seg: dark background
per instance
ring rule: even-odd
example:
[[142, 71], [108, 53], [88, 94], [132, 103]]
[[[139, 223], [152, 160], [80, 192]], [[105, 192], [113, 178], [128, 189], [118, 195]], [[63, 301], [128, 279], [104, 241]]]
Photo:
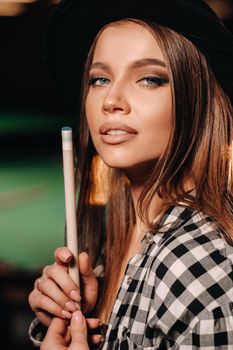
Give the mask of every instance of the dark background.
[[[61, 155], [60, 129], [65, 125], [75, 127], [76, 121], [65, 110], [60, 97], [58, 97], [54, 86], [48, 77], [47, 67], [43, 58], [43, 48], [48, 18], [54, 6], [54, 2], [47, 0], [23, 0], [17, 3], [12, 3], [8, 0], [0, 0], [0, 152], [1, 156], [0, 169], [0, 235], [1, 239], [0, 250], [0, 312], [1, 348], [8, 349], [32, 349], [27, 334], [28, 327], [33, 315], [29, 308], [27, 301], [28, 293], [32, 288], [35, 278], [40, 275], [42, 266], [53, 261], [53, 252], [57, 246], [63, 245], [64, 221], [63, 185]], [[233, 32], [233, 0], [207, 0], [223, 20], [226, 26]]]

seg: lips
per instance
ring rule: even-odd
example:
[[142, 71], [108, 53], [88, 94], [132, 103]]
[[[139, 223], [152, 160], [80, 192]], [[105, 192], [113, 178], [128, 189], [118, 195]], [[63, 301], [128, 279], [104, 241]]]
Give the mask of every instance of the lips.
[[121, 123], [106, 123], [102, 125], [100, 129], [100, 134], [103, 135], [108, 135], [115, 136], [127, 134], [137, 134], [137, 131], [134, 129], [125, 124]]
[[101, 139], [105, 144], [114, 145], [121, 144], [125, 142], [129, 141], [136, 136], [137, 132], [136, 130], [123, 123], [111, 122], [113, 123], [104, 123], [101, 127], [99, 132], [100, 132]]

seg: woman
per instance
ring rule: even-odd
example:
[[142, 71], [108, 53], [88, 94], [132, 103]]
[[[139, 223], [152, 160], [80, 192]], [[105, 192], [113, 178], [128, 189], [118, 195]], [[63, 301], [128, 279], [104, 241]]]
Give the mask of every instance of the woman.
[[[96, 28], [91, 27], [92, 20], [85, 14], [88, 7], [88, 1], [63, 2], [54, 18], [49, 45], [51, 63], [55, 64], [54, 74], [60, 72], [59, 63], [70, 58], [70, 51], [63, 47], [63, 57], [59, 51], [62, 45], [59, 39], [69, 22], [75, 24], [77, 32], [80, 24], [87, 20], [87, 41], [97, 33], [88, 55], [84, 72], [80, 127], [80, 133], [77, 145], [77, 174], [80, 187], [78, 208], [79, 238], [82, 249], [89, 252], [89, 257], [83, 252], [79, 257], [82, 286], [82, 313], [101, 319], [87, 319], [89, 328], [95, 328], [101, 321], [108, 324], [105, 340], [96, 334], [90, 338], [90, 343], [102, 342], [103, 349], [168, 349], [215, 348], [230, 349], [233, 345], [233, 319], [232, 315], [233, 291], [232, 277], [233, 233], [231, 148], [232, 136], [232, 96], [231, 83], [232, 66], [226, 67], [229, 57], [233, 58], [233, 39], [213, 14], [202, 1], [167, 0], [163, 1], [145, 1], [144, 13], [137, 13], [129, 1], [115, 3], [116, 18], [104, 2], [98, 2], [95, 15], [99, 14]], [[39, 320], [50, 329], [42, 345], [45, 350], [50, 348], [62, 327], [66, 330], [66, 323], [56, 318], [51, 322], [53, 315], [69, 319], [76, 308], [74, 302], [80, 300], [79, 291], [67, 274], [67, 266], [72, 254], [65, 248], [60, 248], [56, 253], [56, 264], [46, 268], [30, 296], [30, 303]], [[90, 265], [98, 267], [100, 255], [103, 259], [104, 271], [98, 297], [96, 280]], [[59, 346], [72, 348], [75, 339], [71, 319], [71, 336], [65, 332]], [[64, 72], [61, 85], [67, 87]], [[78, 49], [72, 51], [72, 57], [77, 58]], [[73, 46], [64, 39], [63, 45]], [[185, 18], [184, 24], [180, 23], [180, 17]]]

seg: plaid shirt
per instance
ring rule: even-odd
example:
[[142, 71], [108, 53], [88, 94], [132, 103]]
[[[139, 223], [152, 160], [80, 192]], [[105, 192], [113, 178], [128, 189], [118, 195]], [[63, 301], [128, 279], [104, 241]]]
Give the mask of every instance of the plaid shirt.
[[113, 308], [102, 349], [107, 350], [136, 350], [192, 350], [196, 349], [209, 350], [233, 350], [233, 247], [226, 243], [212, 221], [208, 218], [192, 210], [181, 207], [171, 207], [163, 219], [163, 232], [154, 235], [147, 234], [142, 241], [142, 252], [134, 256], [129, 262], [115, 303]]
[[192, 210], [181, 207], [171, 207], [163, 219], [163, 234], [148, 235], [144, 238], [142, 252], [131, 259], [127, 267], [112, 313], [102, 349], [116, 349], [177, 350], [206, 349], [204, 350], [233, 350], [233, 247], [228, 245], [209, 218], [203, 216]]

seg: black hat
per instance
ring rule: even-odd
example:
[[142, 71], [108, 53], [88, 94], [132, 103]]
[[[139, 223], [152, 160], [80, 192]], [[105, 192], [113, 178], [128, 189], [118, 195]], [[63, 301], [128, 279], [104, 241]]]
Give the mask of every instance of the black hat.
[[170, 28], [181, 34], [192, 42], [206, 57], [216, 77], [220, 83], [223, 89], [228, 94], [233, 104], [233, 35], [226, 29], [213, 11], [201, 0], [110, 0], [62, 0], [56, 7], [49, 24], [46, 48], [46, 56], [49, 66], [51, 75], [54, 79], [70, 110], [76, 111], [79, 105], [79, 95], [82, 78], [83, 69], [86, 57], [92, 42], [98, 31], [105, 25], [110, 22], [125, 18], [132, 18], [139, 19], [161, 24]]

